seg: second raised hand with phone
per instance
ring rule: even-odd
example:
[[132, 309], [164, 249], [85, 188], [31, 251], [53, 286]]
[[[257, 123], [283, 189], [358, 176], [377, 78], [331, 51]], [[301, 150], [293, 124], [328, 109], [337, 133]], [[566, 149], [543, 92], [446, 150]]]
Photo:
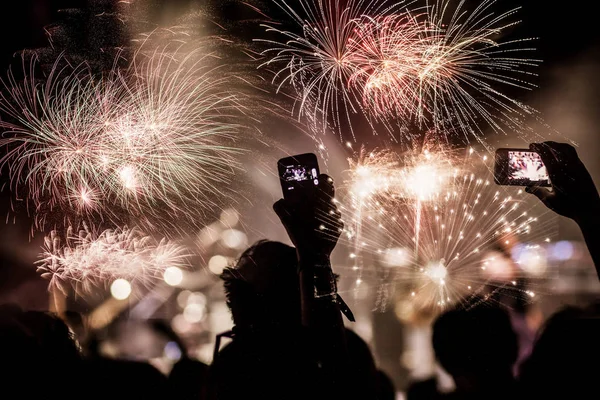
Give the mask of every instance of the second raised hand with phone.
[[546, 167], [543, 163], [539, 154], [528, 149], [515, 149], [504, 148], [496, 150], [495, 163], [495, 169], [494, 174], [496, 183], [501, 185], [522, 186], [538, 185], [539, 186], [550, 186], [549, 176]]

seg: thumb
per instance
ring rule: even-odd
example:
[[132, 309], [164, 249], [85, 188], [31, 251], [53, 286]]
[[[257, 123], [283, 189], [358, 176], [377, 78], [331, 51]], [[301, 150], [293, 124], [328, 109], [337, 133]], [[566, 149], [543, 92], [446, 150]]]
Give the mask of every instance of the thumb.
[[292, 214], [289, 209], [288, 205], [285, 200], [286, 199], [281, 199], [274, 203], [273, 208], [274, 211], [277, 215], [283, 224], [286, 225], [287, 220], [288, 221]]
[[542, 201], [545, 205], [549, 206], [550, 201], [551, 202], [555, 195], [555, 193], [546, 188], [533, 185], [535, 186], [527, 186], [525, 189], [526, 192], [532, 194]]

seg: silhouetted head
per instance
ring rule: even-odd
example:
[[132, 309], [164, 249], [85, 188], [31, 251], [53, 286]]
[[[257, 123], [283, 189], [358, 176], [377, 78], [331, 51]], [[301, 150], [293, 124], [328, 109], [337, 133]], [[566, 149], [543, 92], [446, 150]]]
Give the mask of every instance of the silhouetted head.
[[243, 253], [234, 267], [225, 269], [221, 276], [223, 280], [228, 304], [236, 327], [243, 329], [252, 329], [268, 326], [287, 326], [300, 324], [300, 300], [296, 253], [295, 249], [282, 243], [264, 240], [254, 244]]
[[568, 307], [554, 314], [546, 323], [534, 346], [533, 350], [529, 359], [525, 361], [521, 368], [520, 380], [526, 393], [534, 394], [540, 398], [554, 398], [558, 396], [565, 398], [600, 398], [600, 392], [597, 385], [597, 378], [600, 373], [600, 367], [598, 363], [600, 356], [600, 314], [596, 305], [586, 308]]
[[49, 313], [34, 311], [22, 311], [19, 307], [12, 305], [1, 305], [0, 310], [0, 348], [3, 377], [4, 389], [11, 391], [10, 386], [16, 386], [25, 381], [35, 381], [34, 385], [20, 386], [21, 395], [32, 396], [40, 391], [48, 395], [66, 390], [60, 383], [67, 384], [63, 379], [66, 375], [78, 382], [78, 375], [81, 361], [78, 347], [65, 323], [57, 317]]
[[460, 387], [460, 377], [485, 380], [510, 376], [512, 367], [517, 358], [518, 348], [517, 339], [512, 327], [510, 318], [507, 312], [501, 309], [482, 302], [473, 307], [458, 307], [442, 314], [436, 321], [433, 328], [433, 345], [436, 356], [440, 363], [455, 379]]
[[1, 341], [6, 350], [3, 355], [4, 360], [10, 354], [23, 360], [25, 354], [38, 360], [38, 362], [45, 361], [53, 363], [70, 363], [80, 359], [79, 349], [68, 326], [59, 318], [53, 314], [36, 311], [23, 311], [15, 305], [1, 305], [0, 310], [0, 337], [5, 340]]

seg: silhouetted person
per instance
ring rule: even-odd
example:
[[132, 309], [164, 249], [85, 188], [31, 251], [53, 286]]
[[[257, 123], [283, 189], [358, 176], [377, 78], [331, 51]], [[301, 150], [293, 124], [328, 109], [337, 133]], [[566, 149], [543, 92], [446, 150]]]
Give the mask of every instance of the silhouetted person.
[[228, 305], [231, 311], [236, 333], [252, 333], [277, 330], [285, 331], [299, 329], [301, 325], [300, 314], [300, 292], [297, 271], [298, 266], [295, 249], [282, 243], [263, 240], [258, 242], [245, 251], [240, 257], [235, 267], [225, 269], [222, 275]]
[[295, 249], [282, 243], [266, 241], [260, 241], [241, 254], [236, 267], [225, 269], [222, 275], [228, 304], [232, 314], [234, 339], [219, 352], [210, 369], [211, 399], [235, 399], [253, 396], [269, 399], [282, 398], [309, 398], [314, 388], [299, 385], [306, 380], [316, 379], [316, 370], [307, 355], [310, 350], [303, 339], [300, 312], [300, 296]]
[[353, 333], [346, 332], [343, 326], [336, 286], [336, 278], [331, 269], [329, 258], [341, 231], [340, 215], [331, 199], [334, 193], [331, 181], [322, 174], [316, 199], [299, 204], [280, 199], [274, 207], [296, 248], [276, 242], [260, 241], [243, 253], [235, 267], [225, 270], [222, 276], [230, 309], [234, 320], [233, 341], [219, 352], [210, 368], [211, 382], [210, 398], [215, 399], [259, 398], [264, 399], [298, 399], [365, 398], [376, 399], [376, 372], [375, 365], [367, 345]]
[[516, 386], [512, 369], [518, 355], [517, 339], [512, 327], [509, 315], [504, 310], [485, 303], [474, 302], [475, 307], [459, 306], [441, 315], [434, 323], [432, 341], [435, 354], [442, 367], [453, 377], [456, 387], [454, 392], [443, 396], [443, 398], [458, 399], [507, 399], [514, 398], [516, 394]]
[[0, 398], [80, 398], [82, 386], [81, 359], [78, 347], [65, 323], [60, 319], [52, 314], [35, 311], [22, 311], [18, 306], [10, 305], [1, 305], [0, 310], [0, 335], [1, 387]]
[[530, 357], [521, 367], [520, 382], [525, 398], [534, 398], [547, 399], [551, 398], [574, 399], [600, 399], [600, 389], [598, 385], [598, 378], [600, 374], [600, 342], [600, 315], [594, 307], [583, 308], [569, 307], [558, 312], [549, 318], [536, 342]]
[[[279, 242], [259, 241], [244, 252], [235, 267], [226, 269], [222, 274], [227, 298], [234, 322], [234, 340], [219, 353], [211, 368], [215, 381], [219, 386], [220, 398], [234, 398], [245, 393], [252, 393], [253, 386], [257, 391], [285, 393], [292, 398], [315, 398], [313, 392], [319, 389], [317, 385], [304, 385], [298, 389], [298, 384], [306, 379], [318, 379], [318, 371], [307, 354], [311, 353], [301, 322], [299, 284], [296, 253], [295, 249]], [[366, 343], [355, 333], [349, 330], [345, 332], [348, 352], [353, 362], [355, 375], [361, 377], [361, 387], [368, 387], [374, 391], [377, 385], [376, 369], [373, 357]], [[257, 371], [261, 371], [258, 377], [253, 374]], [[294, 387], [294, 393], [290, 393], [290, 387]]]

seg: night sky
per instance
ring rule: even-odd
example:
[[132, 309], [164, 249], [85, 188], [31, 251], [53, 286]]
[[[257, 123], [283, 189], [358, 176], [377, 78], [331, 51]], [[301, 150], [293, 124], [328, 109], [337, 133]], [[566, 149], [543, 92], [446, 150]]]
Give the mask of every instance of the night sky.
[[[520, 3], [514, 0], [499, 0], [498, 4], [503, 10], [521, 4], [523, 8], [519, 18], [524, 21], [516, 33], [522, 37], [538, 37], [536, 57], [545, 60], [538, 70], [540, 90], [521, 95], [529, 104], [541, 110], [546, 120], [556, 129], [579, 143], [578, 152], [599, 183], [600, 179], [599, 135], [597, 127], [600, 120], [597, 112], [600, 96], [600, 31], [598, 27], [597, 14], [590, 10], [587, 2], [552, 2], [541, 0], [531, 0]], [[17, 53], [21, 49], [47, 47], [48, 42], [44, 28], [61, 21], [65, 16], [57, 10], [68, 8], [78, 8], [91, 13], [110, 8], [111, 1], [43, 0], [21, 0], [2, 3], [3, 22], [0, 26], [0, 73], [3, 77], [10, 63], [20, 69], [20, 59]], [[41, 291], [40, 299], [45, 298], [43, 292], [45, 284], [35, 279], [35, 269], [30, 267], [38, 252], [41, 235], [37, 235], [29, 246], [31, 223], [22, 212], [14, 224], [8, 199], [11, 194], [6, 186], [0, 196], [0, 216], [10, 215], [9, 224], [0, 225], [0, 253], [0, 300], [10, 299], [22, 302], [28, 296], [9, 294], [17, 287], [28, 281], [39, 282], [21, 286], [20, 292]], [[188, 9], [203, 2], [187, 0], [152, 0], [143, 3], [150, 4], [146, 14], [149, 25], [168, 25]], [[245, 9], [231, 1], [211, 0], [213, 13], [233, 20], [246, 17]], [[83, 42], [91, 46], [124, 39], [118, 31], [111, 37], [94, 38], [85, 36], [98, 31], [86, 23], [79, 25]], [[33, 300], [32, 307], [43, 307], [43, 303]], [[252, 35], [252, 29], [240, 30], [246, 35]], [[568, 223], [563, 233], [568, 236], [570, 231]], [[271, 16], [276, 12], [271, 4]], [[111, 30], [110, 26], [100, 28]]]

